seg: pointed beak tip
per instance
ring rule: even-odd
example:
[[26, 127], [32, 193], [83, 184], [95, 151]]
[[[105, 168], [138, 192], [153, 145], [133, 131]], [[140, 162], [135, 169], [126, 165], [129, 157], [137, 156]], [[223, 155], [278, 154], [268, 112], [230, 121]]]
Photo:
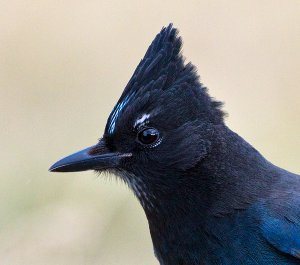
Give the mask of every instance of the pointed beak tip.
[[89, 147], [82, 150], [63, 158], [54, 163], [48, 170], [50, 172], [72, 172], [88, 170], [93, 168], [88, 168], [84, 166], [86, 165], [88, 160], [92, 158], [88, 153], [90, 149], [90, 147]]
[[60, 169], [62, 169], [62, 166], [57, 165], [57, 163], [55, 163], [47, 170], [50, 172], [64, 172]]
[[53, 165], [47, 170], [50, 172], [58, 172], [55, 170], [57, 170], [56, 166], [55, 168], [54, 165]]

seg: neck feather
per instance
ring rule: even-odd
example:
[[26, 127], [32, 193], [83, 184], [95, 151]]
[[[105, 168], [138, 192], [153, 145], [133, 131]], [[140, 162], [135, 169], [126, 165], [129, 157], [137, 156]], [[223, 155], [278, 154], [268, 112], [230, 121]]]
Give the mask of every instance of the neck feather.
[[[217, 140], [214, 142], [213, 147], [208, 156], [195, 167], [185, 172], [181, 172], [173, 176], [172, 188], [164, 187], [159, 189], [156, 184], [149, 182], [132, 184], [133, 189], [143, 206], [148, 219], [153, 242], [158, 257], [163, 256], [170, 252], [175, 251], [180, 244], [187, 245], [186, 254], [188, 256], [188, 249], [192, 249], [195, 244], [205, 244], [206, 236], [205, 228], [212, 218], [218, 218], [226, 216], [237, 210], [242, 210], [259, 198], [267, 194], [278, 176], [276, 175], [274, 166], [262, 157], [262, 155], [243, 139], [223, 125], [217, 128], [214, 136]], [[191, 233], [194, 229], [198, 234]]]

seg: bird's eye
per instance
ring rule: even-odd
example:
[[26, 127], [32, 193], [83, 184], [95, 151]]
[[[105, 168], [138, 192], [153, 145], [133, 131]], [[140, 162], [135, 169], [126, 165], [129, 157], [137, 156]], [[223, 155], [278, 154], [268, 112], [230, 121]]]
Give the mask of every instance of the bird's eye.
[[140, 130], [137, 135], [137, 140], [144, 145], [152, 145], [158, 141], [159, 137], [159, 131], [154, 128], [147, 128]]

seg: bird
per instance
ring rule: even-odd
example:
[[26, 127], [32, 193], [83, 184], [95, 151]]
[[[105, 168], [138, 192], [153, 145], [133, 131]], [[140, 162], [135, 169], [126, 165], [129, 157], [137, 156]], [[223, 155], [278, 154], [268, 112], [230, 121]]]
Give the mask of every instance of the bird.
[[161, 265], [255, 265], [268, 264], [285, 265], [300, 264], [300, 176], [273, 165], [250, 144], [226, 125], [223, 103], [211, 97], [207, 89], [201, 82], [195, 66], [191, 63], [186, 61], [182, 54], [182, 39], [173, 24], [169, 24], [157, 34], [141, 60], [108, 118], [103, 135], [97, 143], [58, 161], [49, 170], [53, 172], [72, 172], [89, 170], [112, 173], [125, 182], [134, 193], [144, 210], [148, 222], [155, 255]]

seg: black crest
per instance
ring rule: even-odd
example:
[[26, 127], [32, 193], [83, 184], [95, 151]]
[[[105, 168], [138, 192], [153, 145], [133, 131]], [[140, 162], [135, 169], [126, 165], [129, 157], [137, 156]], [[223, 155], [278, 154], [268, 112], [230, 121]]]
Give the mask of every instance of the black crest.
[[184, 59], [181, 53], [182, 44], [182, 40], [180, 36], [178, 36], [178, 31], [171, 23], [169, 26], [163, 28], [150, 45], [144, 57], [135, 70], [133, 75], [124, 90], [118, 102], [109, 117], [105, 132], [112, 134], [115, 128], [116, 121], [118, 117], [131, 102], [132, 99], [140, 98], [148, 92], [151, 91], [164, 91], [170, 88], [183, 87], [195, 90], [190, 92], [190, 96], [191, 96], [202, 105], [200, 109], [207, 109], [219, 122], [223, 117], [223, 113], [220, 109], [221, 103], [211, 99], [207, 93], [206, 90], [201, 84], [195, 68], [191, 63], [185, 64]]

